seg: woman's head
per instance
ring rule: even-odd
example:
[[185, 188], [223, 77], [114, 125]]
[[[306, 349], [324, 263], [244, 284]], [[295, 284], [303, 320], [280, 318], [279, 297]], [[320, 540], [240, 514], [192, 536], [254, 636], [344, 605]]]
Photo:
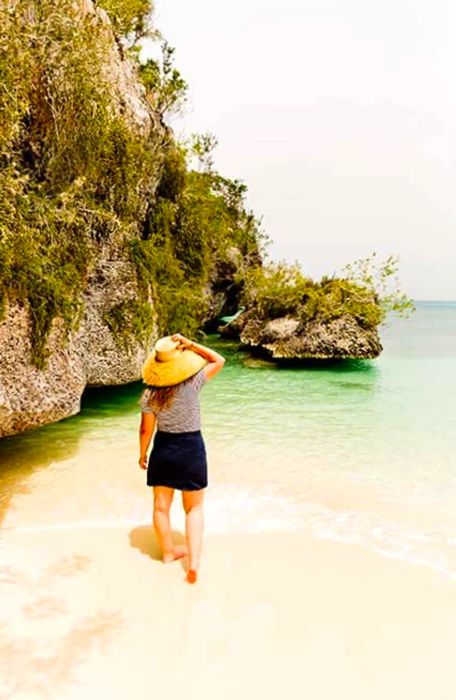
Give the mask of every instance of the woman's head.
[[147, 359], [143, 367], [143, 378], [145, 383], [151, 386], [159, 388], [164, 387], [169, 387], [177, 385], [193, 376], [207, 364], [207, 360], [191, 350], [182, 348], [177, 341], [172, 340], [171, 336], [167, 336], [158, 340], [151, 354]]

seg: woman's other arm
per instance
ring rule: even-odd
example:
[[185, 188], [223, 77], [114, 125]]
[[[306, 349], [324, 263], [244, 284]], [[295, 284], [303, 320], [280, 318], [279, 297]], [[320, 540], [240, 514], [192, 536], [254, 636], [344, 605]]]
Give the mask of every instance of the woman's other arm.
[[225, 363], [225, 358], [221, 355], [213, 350], [204, 346], [189, 340], [180, 334], [176, 334], [172, 336], [173, 341], [177, 341], [184, 347], [190, 349], [201, 356], [209, 362], [204, 368], [204, 371], [208, 380], [215, 376], [222, 368]]
[[156, 416], [152, 413], [141, 413], [141, 421], [139, 433], [140, 451], [139, 466], [143, 469], [147, 469], [147, 451], [154, 432], [156, 421]]

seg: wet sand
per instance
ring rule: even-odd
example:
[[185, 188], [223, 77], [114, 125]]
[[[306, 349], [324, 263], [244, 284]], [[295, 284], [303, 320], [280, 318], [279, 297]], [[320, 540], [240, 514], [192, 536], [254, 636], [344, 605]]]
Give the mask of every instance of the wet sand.
[[105, 697], [113, 700], [190, 697], [204, 700], [240, 698], [330, 700], [337, 698], [356, 700], [455, 700], [456, 678], [453, 668], [456, 643], [456, 583], [428, 569], [375, 554], [357, 546], [315, 539], [305, 534], [280, 532], [206, 536], [199, 582], [193, 586], [185, 583], [182, 562], [162, 565], [151, 526], [115, 526], [3, 530], [1, 542], [0, 608], [3, 622], [0, 633], [2, 675], [0, 699], [26, 700], [47, 697], [62, 700], [90, 700]]

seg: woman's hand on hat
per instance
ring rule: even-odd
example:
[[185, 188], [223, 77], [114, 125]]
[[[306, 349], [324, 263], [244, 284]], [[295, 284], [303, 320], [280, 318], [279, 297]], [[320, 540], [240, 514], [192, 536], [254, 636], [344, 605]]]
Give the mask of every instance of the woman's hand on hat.
[[176, 334], [172, 335], [172, 340], [179, 343], [179, 347], [186, 348], [190, 348], [194, 345], [191, 341], [180, 334]]

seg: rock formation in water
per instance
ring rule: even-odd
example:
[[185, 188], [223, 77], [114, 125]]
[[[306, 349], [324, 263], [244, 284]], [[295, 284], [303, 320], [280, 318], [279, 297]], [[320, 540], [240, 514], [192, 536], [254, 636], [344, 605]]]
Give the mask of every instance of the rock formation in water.
[[346, 315], [330, 320], [315, 319], [303, 322], [291, 315], [270, 320], [257, 318], [251, 311], [246, 311], [228, 324], [220, 328], [220, 332], [223, 337], [239, 339], [246, 347], [257, 353], [278, 361], [338, 360], [343, 359], [374, 359], [383, 351], [376, 328], [363, 328], [353, 316]]
[[[345, 359], [371, 359], [377, 357], [382, 350], [377, 329], [385, 314], [385, 307], [376, 290], [374, 273], [362, 260], [362, 275], [357, 277], [352, 272], [350, 277], [324, 277], [317, 282], [305, 276], [299, 266], [272, 263], [247, 270], [242, 295], [244, 311], [220, 329], [222, 336], [240, 339], [245, 347], [256, 353], [278, 361], [329, 361]], [[380, 278], [384, 272], [380, 267]]]

